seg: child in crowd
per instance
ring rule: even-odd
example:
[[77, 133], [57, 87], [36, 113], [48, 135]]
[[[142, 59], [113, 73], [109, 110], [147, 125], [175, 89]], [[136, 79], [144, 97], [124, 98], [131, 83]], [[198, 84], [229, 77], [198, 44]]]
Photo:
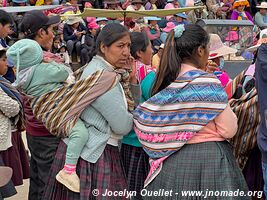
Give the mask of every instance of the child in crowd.
[[[75, 79], [71, 70], [67, 66], [53, 62], [43, 62], [43, 52], [40, 46], [36, 41], [27, 39], [22, 39], [17, 42], [8, 49], [7, 54], [8, 58], [12, 59], [12, 60], [17, 62], [17, 71], [18, 76], [17, 78], [16, 85], [24, 92], [28, 95], [35, 97], [38, 97], [42, 95], [56, 90], [63, 86], [66, 82], [70, 84], [75, 82]], [[64, 167], [61, 171], [57, 174], [56, 179], [61, 183], [71, 190], [75, 192], [80, 192], [80, 182], [79, 178], [76, 173], [76, 165], [81, 152], [88, 139], [88, 133], [87, 129], [82, 121], [78, 119], [75, 125], [70, 131], [68, 135], [69, 139], [68, 148], [66, 155], [66, 159]], [[18, 57], [18, 51], [20, 55]]]
[[0, 46], [0, 75], [5, 75], [8, 69], [7, 60], [6, 53], [6, 49], [4, 49], [4, 48]]
[[66, 45], [63, 43], [62, 43], [58, 50], [58, 52], [60, 56], [63, 60], [64, 63], [69, 65], [70, 63], [70, 59], [67, 49]]
[[53, 54], [59, 54], [63, 61], [63, 63], [68, 64], [70, 64], [70, 57], [69, 57], [66, 45], [63, 41], [62, 43], [61, 37], [62, 36], [59, 35], [55, 36], [53, 43], [52, 50], [51, 50]]
[[58, 53], [59, 49], [59, 48], [61, 45], [62, 41], [59, 35], [55, 36], [54, 38], [52, 47], [51, 52], [55, 54]]

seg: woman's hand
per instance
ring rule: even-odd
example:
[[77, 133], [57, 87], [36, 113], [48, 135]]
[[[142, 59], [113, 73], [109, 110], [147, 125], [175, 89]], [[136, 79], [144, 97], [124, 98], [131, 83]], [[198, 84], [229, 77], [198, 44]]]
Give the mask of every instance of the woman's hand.
[[134, 61], [135, 59], [131, 56], [130, 56], [127, 61], [125, 69], [129, 71], [132, 71], [134, 66]]
[[138, 81], [136, 77], [136, 68], [134, 64], [134, 59], [131, 55], [130, 62], [131, 62], [130, 67], [131, 65], [130, 74], [130, 83], [137, 84], [138, 84]]
[[217, 70], [218, 66], [216, 63], [211, 60], [209, 60], [207, 66], [206, 65], [206, 70], [205, 71], [209, 73], [212, 73]]

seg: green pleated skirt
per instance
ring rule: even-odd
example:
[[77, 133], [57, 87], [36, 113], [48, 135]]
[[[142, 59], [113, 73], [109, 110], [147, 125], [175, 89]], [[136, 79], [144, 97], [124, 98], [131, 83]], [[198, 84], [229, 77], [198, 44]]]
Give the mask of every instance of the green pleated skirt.
[[[188, 144], [183, 147], [179, 151], [172, 155], [164, 161], [162, 170], [159, 174], [145, 189], [151, 191], [159, 191], [158, 196], [148, 196], [148, 191], [143, 191], [144, 199], [162, 200], [165, 199], [190, 200], [200, 200], [204, 199], [213, 200], [246, 200], [250, 199], [247, 186], [244, 178], [237, 164], [232, 152], [232, 146], [226, 141], [221, 142], [208, 142], [196, 144]], [[203, 192], [193, 195], [191, 192], [191, 196], [182, 196], [183, 191], [194, 191]], [[246, 196], [241, 196], [237, 191], [243, 191]], [[165, 196], [164, 190], [167, 192]], [[168, 193], [172, 191], [172, 194]]]

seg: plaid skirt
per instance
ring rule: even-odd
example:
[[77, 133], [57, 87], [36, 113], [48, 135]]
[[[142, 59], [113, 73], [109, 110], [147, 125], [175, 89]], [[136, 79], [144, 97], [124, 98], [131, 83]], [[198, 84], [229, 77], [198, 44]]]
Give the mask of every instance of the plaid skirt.
[[[248, 190], [245, 180], [239, 168], [233, 155], [231, 146], [228, 142], [225, 141], [221, 142], [208, 142], [196, 144], [189, 144], [182, 147], [179, 151], [172, 155], [164, 161], [162, 169], [158, 176], [146, 187], [147, 190], [152, 191], [157, 191], [160, 189], [167, 191], [173, 190], [173, 196], [159, 196], [161, 197], [154, 196], [152, 200], [160, 199], [195, 200], [209, 199], [210, 200], [233, 200], [231, 199], [240, 200], [247, 200], [252, 198], [250, 197], [240, 197], [218, 196], [212, 195], [212, 192], [219, 191], [235, 191], [237, 190], [247, 192]], [[187, 196], [182, 197], [182, 191], [204, 191], [203, 196]], [[205, 199], [205, 191], [212, 191]], [[151, 199], [151, 197], [147, 196], [142, 199]]]
[[121, 156], [127, 179], [128, 187], [128, 191], [137, 191], [137, 196], [131, 198], [134, 199], [142, 199], [142, 195], [141, 197], [140, 192], [142, 190], [144, 186], [144, 182], [149, 172], [149, 158], [147, 154], [145, 152], [142, 147], [137, 147], [125, 144], [122, 144], [121, 151]]
[[16, 132], [12, 132], [12, 138], [11, 136], [12, 143], [12, 147], [11, 147], [4, 151], [0, 152], [0, 154], [2, 157], [3, 161], [5, 164], [5, 166], [11, 167], [13, 170], [12, 181], [15, 186], [18, 186], [23, 184], [23, 179], [28, 179], [29, 177], [29, 158], [27, 153], [22, 139], [21, 132], [17, 131]]
[[[127, 189], [127, 183], [121, 160], [121, 159], [118, 147], [107, 145], [103, 153], [96, 163], [90, 163], [80, 158], [77, 165], [77, 173], [80, 178], [80, 193], [75, 193], [69, 190], [64, 186], [58, 182], [57, 182], [55, 178], [58, 172], [64, 167], [67, 146], [62, 140], [58, 147], [55, 157], [54, 161], [51, 167], [48, 180], [43, 199], [46, 200], [102, 200], [107, 200], [112, 199], [117, 200], [126, 199], [125, 197], [111, 196], [103, 196], [107, 190], [112, 191], [122, 191]], [[100, 194], [95, 196], [91, 194], [97, 193], [98, 192]]]

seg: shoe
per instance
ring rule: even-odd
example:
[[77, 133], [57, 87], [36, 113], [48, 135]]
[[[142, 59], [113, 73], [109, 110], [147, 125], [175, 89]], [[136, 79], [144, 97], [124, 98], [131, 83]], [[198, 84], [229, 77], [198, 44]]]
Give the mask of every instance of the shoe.
[[80, 180], [76, 173], [77, 172], [75, 172], [71, 174], [66, 173], [63, 168], [56, 176], [56, 180], [65, 186], [70, 190], [74, 192], [75, 192], [79, 193], [80, 191]]

